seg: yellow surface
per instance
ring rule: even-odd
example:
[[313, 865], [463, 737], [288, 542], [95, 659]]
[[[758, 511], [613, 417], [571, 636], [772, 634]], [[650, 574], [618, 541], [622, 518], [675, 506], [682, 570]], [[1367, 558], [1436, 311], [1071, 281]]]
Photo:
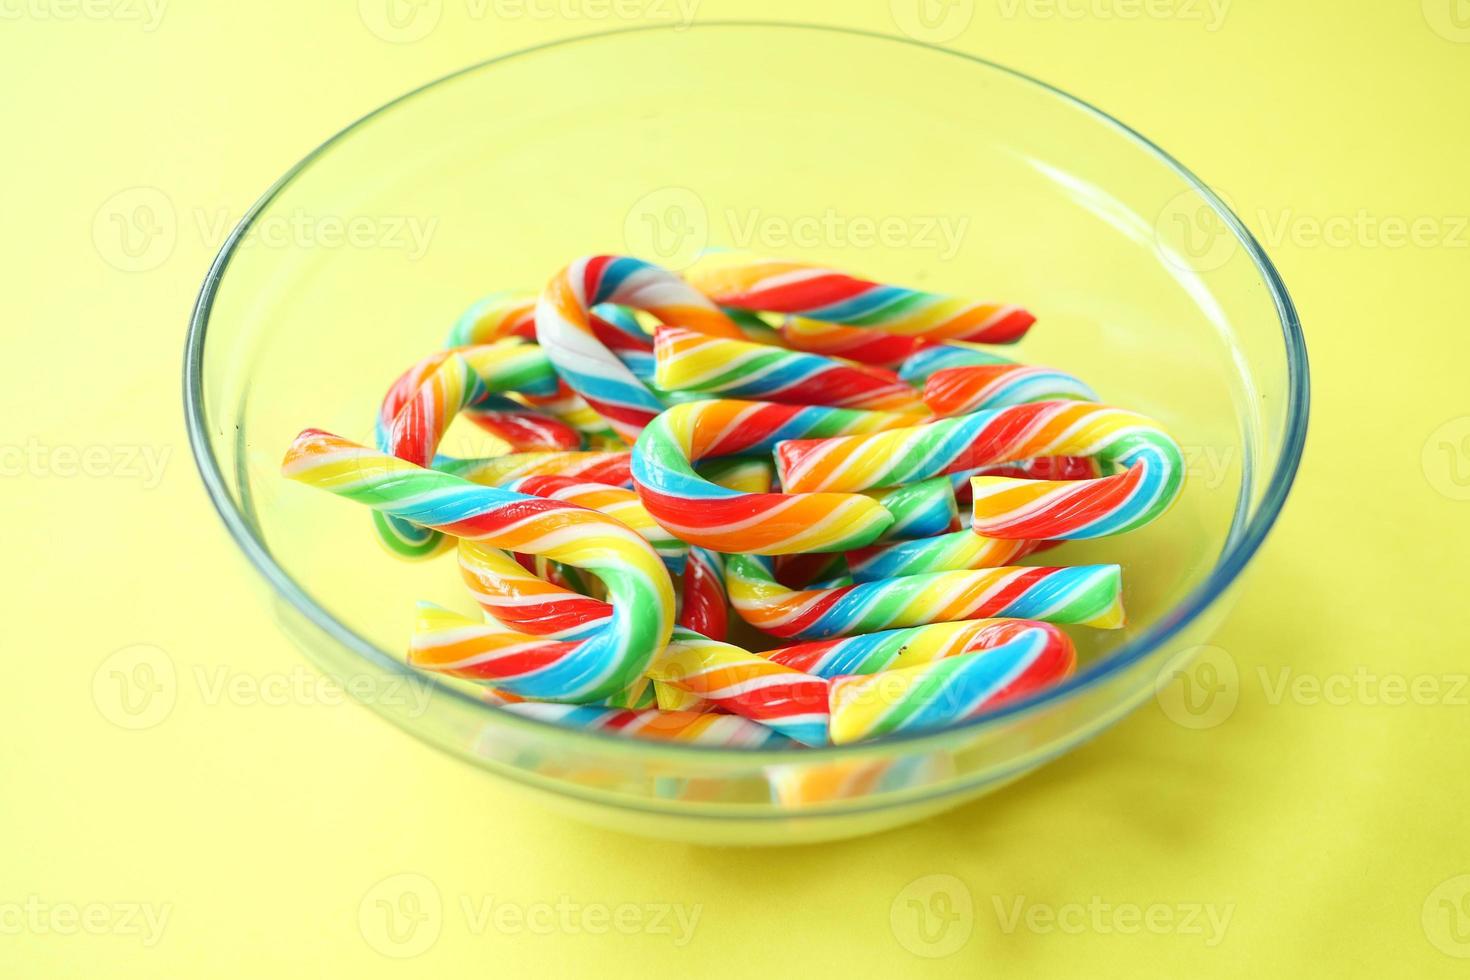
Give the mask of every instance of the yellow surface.
[[[684, 1], [701, 17], [800, 17], [893, 32], [901, 27], [1025, 70], [1088, 98], [1146, 133], [1225, 191], [1277, 261], [1307, 324], [1315, 393], [1308, 465], [1211, 659], [1227, 689], [1200, 715], [1152, 704], [1101, 738], [1014, 787], [925, 824], [866, 840], [792, 850], [716, 851], [620, 837], [553, 817], [477, 771], [426, 748], [326, 688], [276, 629], [204, 497], [184, 441], [178, 379], [186, 315], [210, 256], [244, 207], [323, 136], [407, 88], [489, 54], [681, 9], [673, 0], [417, 0], [386, 21], [383, 0], [326, 3], [105, 0], [8, 0], [0, 4], [3, 326], [4, 655], [9, 677], [0, 688], [0, 971], [9, 976], [534, 975], [1009, 975], [1466, 975], [1470, 957], [1465, 552], [1470, 540], [1470, 332], [1467, 328], [1470, 17], [1463, 0], [1352, 4], [1255, 0], [935, 0], [926, 23], [907, 2]], [[115, 673], [158, 661], [160, 650], [177, 679], [142, 715], [127, 715]]]

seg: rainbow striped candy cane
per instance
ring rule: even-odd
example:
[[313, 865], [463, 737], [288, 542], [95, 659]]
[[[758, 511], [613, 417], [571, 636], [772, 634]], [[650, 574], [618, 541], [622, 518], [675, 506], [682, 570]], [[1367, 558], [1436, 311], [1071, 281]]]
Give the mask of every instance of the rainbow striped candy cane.
[[960, 367], [1012, 365], [1016, 362], [980, 346], [957, 341], [944, 343], [934, 343], [914, 351], [904, 359], [897, 372], [904, 382], [921, 387], [928, 377], [941, 370]]
[[780, 664], [818, 677], [834, 678], [846, 675], [868, 675], [890, 670], [912, 667], [967, 653], [991, 649], [1009, 642], [1021, 631], [1034, 630], [1047, 636], [1047, 642], [1068, 660], [1075, 659], [1075, 649], [1068, 635], [1054, 625], [1030, 620], [1006, 619], [981, 619], [942, 623], [870, 633], [836, 639], [799, 644], [765, 652], [760, 655]]
[[[517, 336], [534, 342], [537, 338], [535, 320], [536, 296], [514, 290], [494, 293], [472, 305], [453, 325], [445, 346], [450, 348], [487, 343], [508, 336]], [[616, 331], [624, 335], [629, 343], [628, 349], [640, 350], [651, 355], [652, 347], [651, 340], [628, 311], [614, 305], [603, 305], [592, 308], [589, 320], [600, 335], [606, 330]], [[650, 357], [649, 369], [651, 377], [652, 366]]]
[[1038, 542], [992, 538], [965, 529], [922, 539], [881, 544], [848, 552], [846, 558], [850, 574], [855, 582], [875, 582], [921, 573], [998, 567], [1011, 564], [1039, 549]]
[[675, 406], [656, 417], [644, 430], [634, 448], [632, 466], [635, 488], [653, 519], [684, 541], [724, 553], [746, 552], [769, 555], [811, 551], [843, 551], [871, 543], [893, 523], [893, 515], [874, 499], [858, 494], [748, 494], [723, 488], [699, 476], [692, 465], [705, 457], [765, 453], [785, 439], [877, 431], [911, 424], [911, 415], [727, 400], [713, 400]]
[[614, 612], [601, 631], [570, 647], [523, 634], [500, 634], [501, 652], [486, 679], [514, 694], [537, 699], [588, 702], [616, 696], [639, 681], [652, 657], [665, 645], [673, 629], [674, 593], [667, 570], [647, 542], [622, 524], [587, 508], [470, 483], [450, 474], [428, 470], [324, 432], [307, 429], [292, 443], [283, 463], [284, 475], [400, 518], [485, 545], [548, 558], [595, 574], [606, 585]]
[[1183, 489], [1183, 452], [1155, 421], [1129, 411], [1081, 402], [1040, 402], [983, 411], [912, 428], [823, 440], [786, 441], [777, 447], [778, 472], [788, 492], [859, 491], [992, 464], [1057, 456], [1094, 456], [1113, 475], [1076, 481], [1025, 480], [998, 476], [977, 476], [972, 480], [973, 530], [990, 537], [1067, 540], [1100, 537], [1139, 528], [1162, 516]]
[[884, 533], [881, 540], [928, 538], [959, 528], [958, 511], [954, 489], [946, 477], [942, 476], [905, 485], [874, 491], [865, 491], [894, 515], [895, 521]]
[[666, 390], [693, 391], [727, 397], [793, 404], [822, 405], [832, 407], [929, 414], [912, 387], [900, 380], [897, 375], [879, 368], [849, 364], [824, 357], [746, 341], [710, 336], [683, 327], [661, 326], [655, 332], [656, 386]]
[[919, 352], [934, 346], [938, 343], [921, 337], [900, 335], [873, 328], [852, 327], [801, 318], [786, 318], [779, 328], [779, 337], [782, 344], [790, 349], [831, 357], [836, 357], [871, 365], [890, 368], [907, 362]]
[[506, 445], [510, 453], [578, 451], [583, 443], [582, 433], [569, 423], [510, 398], [496, 395], [489, 395], [464, 414], [468, 420]]
[[[419, 465], [428, 466], [441, 439], [460, 412], [485, 401], [495, 391], [516, 390], [544, 393], [555, 391], [556, 377], [542, 351], [514, 336], [491, 344], [443, 350], [414, 364], [392, 384], [380, 407], [377, 422], [377, 440], [380, 450]], [[440, 534], [376, 511], [372, 518], [380, 539], [391, 552], [403, 558], [418, 559], [434, 556], [450, 545]]]
[[830, 682], [830, 736], [834, 744], [844, 744], [898, 733], [937, 729], [974, 718], [1004, 702], [1057, 683], [1075, 670], [1076, 656], [1070, 643], [1058, 644], [1056, 632], [1038, 628], [1033, 624], [1017, 623], [1006, 641], [987, 649], [870, 675], [839, 677]]
[[676, 323], [713, 335], [740, 338], [740, 330], [721, 310], [672, 273], [642, 260], [615, 256], [597, 256], [577, 260], [552, 278], [538, 302], [536, 317], [538, 339], [562, 378], [628, 442], [633, 442], [646, 424], [664, 408], [664, 404], [595, 333], [589, 317], [589, 309], [605, 302], [644, 311], [666, 323]]
[[450, 348], [485, 343], [508, 336], [517, 336], [532, 341], [536, 339], [534, 314], [535, 298], [532, 293], [507, 290], [493, 293], [470, 306], [457, 320], [451, 330], [445, 346]]
[[[487, 343], [507, 337], [520, 337], [532, 341], [536, 340], [535, 314], [536, 298], [530, 294], [504, 290], [490, 295], [471, 306], [456, 322], [450, 332], [446, 346], [452, 348]], [[569, 388], [560, 383], [555, 393], [526, 396], [530, 403], [589, 437], [612, 433], [603, 419]], [[588, 319], [594, 330], [603, 328], [626, 329], [630, 320], [635, 329], [641, 330], [628, 314], [615, 307], [600, 307]], [[647, 369], [651, 378], [652, 358], [650, 345], [647, 355]]]
[[[377, 422], [379, 434], [391, 431], [396, 418], [409, 403], [426, 398], [423, 389], [450, 358], [458, 357], [471, 367], [482, 383], [480, 394], [483, 399], [492, 393], [511, 391], [546, 397], [555, 395], [558, 390], [558, 379], [552, 363], [540, 348], [518, 337], [508, 337], [485, 344], [444, 349], [422, 358], [401, 374], [390, 387], [379, 408]], [[456, 412], [473, 404], [462, 405], [443, 404], [442, 410], [452, 419]]]
[[1011, 343], [1023, 336], [1036, 318], [1019, 307], [994, 303], [981, 303], [860, 279], [832, 269], [796, 262], [764, 258], [739, 252], [708, 252], [685, 272], [690, 283], [721, 306], [757, 311], [791, 314], [808, 319], [854, 327], [875, 328], [888, 333], [936, 340], [955, 339], [991, 343]]
[[[566, 639], [580, 639], [597, 631], [614, 610], [606, 601], [570, 590], [534, 574], [504, 552], [477, 543], [461, 541], [459, 549], [459, 561], [462, 578], [474, 599], [495, 620], [520, 632]], [[703, 549], [691, 546], [682, 573], [677, 624], [714, 639], [724, 640], [728, 627], [728, 598], [725, 592], [721, 556]]]
[[501, 484], [502, 489], [528, 495], [563, 501], [598, 511], [620, 522], [636, 532], [652, 546], [672, 572], [682, 571], [688, 556], [688, 546], [658, 525], [649, 514], [635, 491], [570, 477], [541, 475], [520, 477]]
[[673, 641], [652, 663], [647, 674], [653, 681], [674, 686], [724, 710], [754, 720], [804, 744], [818, 746], [827, 744], [828, 712], [828, 682], [727, 643], [714, 641], [689, 631], [676, 629]]
[[1099, 400], [1092, 389], [1076, 377], [1054, 369], [1018, 364], [998, 364], [948, 368], [934, 372], [925, 381], [922, 396], [925, 403], [936, 415], [947, 417], [968, 414], [980, 410], [1040, 401], [1068, 399], [1091, 402]]
[[1004, 617], [1117, 629], [1123, 625], [1120, 567], [1116, 565], [1061, 567], [1005, 567], [925, 573], [879, 582], [859, 583], [841, 587], [794, 590], [780, 584], [772, 574], [769, 561], [754, 556], [734, 555], [726, 557], [727, 585], [734, 608], [748, 623], [774, 636], [804, 639], [826, 639], [892, 628], [971, 619]]
[[566, 640], [580, 640], [601, 630], [613, 612], [612, 606], [603, 600], [576, 592], [545, 579], [528, 570], [502, 550], [472, 541], [460, 541], [458, 553], [461, 576], [470, 594], [489, 616], [506, 627], [517, 632]]
[[624, 486], [631, 482], [631, 454], [627, 451], [580, 451], [576, 452], [540, 452], [511, 454], [497, 457], [465, 458], [435, 457], [433, 468], [488, 486], [498, 486], [511, 480], [535, 476], [561, 476], [613, 486]]
[[[680, 627], [648, 667], [647, 676], [809, 745], [827, 744], [828, 681], [780, 665], [732, 645], [710, 639]], [[502, 684], [507, 660], [535, 655], [520, 638], [425, 602], [420, 607], [410, 651], [410, 662], [415, 666], [468, 679]], [[536, 649], [560, 652], [577, 644], [570, 641], [541, 641]]]

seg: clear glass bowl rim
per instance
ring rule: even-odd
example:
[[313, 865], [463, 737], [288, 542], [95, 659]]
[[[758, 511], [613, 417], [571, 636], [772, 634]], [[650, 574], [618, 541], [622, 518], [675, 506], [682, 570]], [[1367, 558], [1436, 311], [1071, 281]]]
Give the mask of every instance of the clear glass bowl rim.
[[720, 756], [733, 763], [820, 761], [885, 753], [897, 747], [922, 752], [922, 743], [945, 743], [962, 733], [972, 734], [1084, 692], [1155, 652], [1220, 597], [1254, 556], [1281, 512], [1298, 470], [1306, 441], [1310, 396], [1308, 360], [1300, 319], [1283, 280], [1262, 247], [1225, 202], [1185, 166], [1142, 134], [1087, 102], [1034, 77], [983, 58], [901, 36], [832, 25], [752, 20], [700, 21], [681, 30], [706, 30], [727, 28], [820, 31], [909, 45], [1007, 74], [1077, 107], [1158, 157], [1220, 215], [1257, 268], [1275, 304], [1285, 346], [1288, 373], [1287, 418], [1278, 461], [1256, 511], [1204, 581], [1142, 633], [1061, 684], [1007, 704], [967, 722], [934, 731], [897, 735], [870, 742], [803, 750], [795, 756], [788, 750], [748, 750], [625, 738], [563, 726], [509, 713], [418, 671], [361, 636], [321, 607], [278, 565], [234, 503], [210, 441], [203, 397], [203, 364], [208, 322], [222, 278], [237, 248], [258, 217], [288, 184], [341, 139], [380, 115], [436, 87], [498, 63], [558, 47], [633, 34], [675, 30], [673, 25], [634, 26], [561, 38], [476, 62], [414, 89], [362, 116], [320, 144], [275, 182], [242, 217], [215, 258], [198, 294], [190, 319], [184, 355], [183, 397], [189, 443], [208, 495], [232, 537], [258, 572], [313, 624], [384, 672], [411, 675], [433, 686], [433, 696], [460, 700], [476, 710], [495, 714], [497, 722], [557, 739], [594, 741], [598, 751], [663, 757], [669, 754], [692, 754], [708, 762]]

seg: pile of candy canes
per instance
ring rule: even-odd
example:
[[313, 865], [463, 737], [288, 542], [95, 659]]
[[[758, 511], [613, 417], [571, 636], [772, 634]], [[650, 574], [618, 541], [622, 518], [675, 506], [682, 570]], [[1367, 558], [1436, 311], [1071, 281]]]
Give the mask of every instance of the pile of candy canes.
[[[1025, 310], [864, 281], [828, 268], [714, 252], [680, 276], [634, 257], [600, 256], [577, 260], [553, 278], [539, 298], [499, 293], [473, 306], [453, 328], [447, 346], [414, 364], [392, 384], [378, 411], [376, 450], [319, 430], [304, 430], [285, 454], [285, 476], [370, 506], [379, 537], [396, 556], [418, 560], [455, 548], [465, 584], [484, 612], [483, 621], [421, 603], [409, 663], [485, 685], [487, 699], [517, 713], [611, 734], [742, 747], [839, 744], [955, 724], [1063, 679], [1075, 669], [1075, 647], [1055, 623], [1117, 629], [1123, 622], [1118, 565], [1052, 567], [1016, 563], [1056, 542], [1125, 533], [1155, 520], [1178, 498], [1184, 473], [1180, 448], [1152, 419], [1100, 404], [1087, 384], [1064, 372], [1014, 363], [980, 346], [1017, 341], [1034, 321]], [[461, 414], [505, 445], [502, 456], [451, 459], [436, 453], [449, 425]], [[730, 607], [751, 626], [788, 645], [755, 653], [727, 642]]]

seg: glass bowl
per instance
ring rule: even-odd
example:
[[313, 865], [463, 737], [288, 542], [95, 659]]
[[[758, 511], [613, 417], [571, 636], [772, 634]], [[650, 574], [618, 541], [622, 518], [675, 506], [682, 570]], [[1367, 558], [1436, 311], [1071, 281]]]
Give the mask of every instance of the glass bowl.
[[[185, 402], [191, 441], [206, 487], [231, 534], [263, 579], [278, 622], [324, 671], [405, 730], [590, 821], [631, 832], [710, 843], [796, 843], [874, 832], [952, 807], [1013, 780], [1094, 735], [1167, 686], [1225, 614], [1230, 593], [1278, 515], [1303, 452], [1309, 396], [1305, 347], [1293, 305], [1267, 256], [1221, 200], [1162, 150], [1096, 109], [1037, 81], [972, 57], [895, 37], [795, 25], [725, 23], [609, 32], [550, 44], [481, 63], [395, 100], [327, 141], [275, 184], [236, 227], [210, 270], [195, 308], [185, 358]], [[1070, 681], [950, 730], [824, 750], [743, 751], [613, 738], [518, 717], [483, 702], [472, 687], [415, 672], [402, 660], [417, 599], [468, 607], [452, 558], [400, 563], [379, 549], [363, 508], [282, 479], [278, 463], [295, 433], [310, 425], [370, 443], [377, 400], [400, 369], [441, 344], [451, 324], [474, 299], [502, 289], [536, 290], [575, 256], [626, 252], [679, 268], [701, 248], [724, 246], [834, 265], [886, 281], [1027, 306], [1039, 319], [1013, 356], [1079, 373], [1107, 400], [1160, 418], [1185, 448], [1189, 471], [1181, 502], [1158, 523], [1130, 535], [1064, 546], [1046, 562], [1121, 562], [1130, 624], [1120, 631], [1074, 631], [1082, 664]], [[469, 455], [468, 437], [450, 433], [449, 453]]]

